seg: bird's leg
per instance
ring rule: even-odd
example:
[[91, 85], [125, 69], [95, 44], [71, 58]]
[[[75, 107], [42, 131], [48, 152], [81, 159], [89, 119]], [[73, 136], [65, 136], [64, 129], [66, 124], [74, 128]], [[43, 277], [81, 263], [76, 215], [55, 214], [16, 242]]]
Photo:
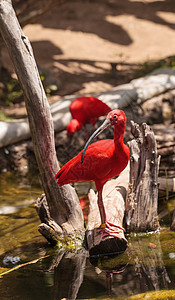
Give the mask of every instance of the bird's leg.
[[98, 191], [98, 199], [97, 201], [100, 213], [101, 219], [102, 226], [103, 225], [105, 225], [106, 221], [106, 215], [104, 206], [102, 196], [102, 190]]
[[101, 236], [99, 243], [102, 241], [103, 237], [108, 236], [113, 236], [119, 238], [118, 233], [119, 235], [119, 231], [116, 230], [111, 226], [116, 227], [122, 230], [124, 230], [125, 229], [120, 226], [118, 226], [112, 223], [107, 221], [106, 216], [106, 214], [103, 202], [102, 195], [102, 190], [98, 191], [98, 199], [97, 201], [100, 213], [101, 220], [101, 224], [99, 228], [99, 229], [101, 232], [102, 233]]

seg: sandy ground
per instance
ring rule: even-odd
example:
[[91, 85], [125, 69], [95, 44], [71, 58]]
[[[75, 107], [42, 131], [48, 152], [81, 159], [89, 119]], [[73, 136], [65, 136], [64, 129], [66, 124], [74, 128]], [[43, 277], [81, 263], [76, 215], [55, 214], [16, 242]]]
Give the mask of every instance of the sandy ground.
[[[46, 72], [48, 83], [56, 83], [58, 90], [56, 94], [57, 98], [65, 95], [74, 94], [86, 95], [107, 90], [114, 86], [130, 81], [133, 77], [133, 70], [135, 65], [151, 60], [155, 60], [175, 55], [175, 9], [174, 0], [106, 0], [88, 0], [84, 1], [73, 1], [56, 8], [42, 17], [37, 24], [31, 24], [26, 26], [23, 30], [31, 42], [36, 60], [39, 66], [51, 72]], [[11, 69], [11, 63], [5, 50], [2, 55], [7, 66]], [[111, 63], [118, 63], [117, 68], [118, 71], [117, 76], [111, 70]], [[123, 67], [120, 63], [126, 64]]]

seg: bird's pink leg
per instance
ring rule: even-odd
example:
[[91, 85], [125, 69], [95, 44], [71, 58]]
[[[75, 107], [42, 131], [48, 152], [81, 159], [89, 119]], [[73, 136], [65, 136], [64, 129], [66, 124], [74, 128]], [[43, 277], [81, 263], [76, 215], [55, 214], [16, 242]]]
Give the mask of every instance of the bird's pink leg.
[[118, 231], [111, 227], [113, 226], [119, 228], [120, 230], [124, 230], [125, 229], [120, 226], [118, 226], [108, 221], [107, 222], [105, 210], [102, 197], [102, 190], [98, 191], [98, 201], [97, 201], [100, 213], [101, 219], [101, 223], [102, 223], [99, 228], [99, 229], [101, 232], [102, 233], [101, 236], [99, 243], [102, 241], [103, 237], [108, 236], [113, 236], [119, 238], [118, 233], [119, 235], [119, 231]]
[[98, 192], [98, 199], [97, 201], [100, 213], [101, 219], [101, 223], [104, 224], [106, 223], [106, 215], [104, 206], [102, 196], [102, 190], [101, 190], [99, 191]]

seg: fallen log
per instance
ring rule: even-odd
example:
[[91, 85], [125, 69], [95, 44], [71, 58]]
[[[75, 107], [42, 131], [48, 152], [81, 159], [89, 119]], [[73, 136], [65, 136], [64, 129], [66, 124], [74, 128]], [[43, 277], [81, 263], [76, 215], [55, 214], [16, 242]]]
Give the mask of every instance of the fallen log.
[[[104, 237], [100, 243], [99, 243], [101, 235], [98, 229], [101, 223], [100, 215], [97, 203], [97, 194], [91, 189], [89, 193], [89, 210], [88, 221], [86, 231], [86, 235], [89, 252], [91, 257], [96, 256], [101, 256], [114, 254], [118, 254], [124, 252], [127, 246], [127, 241], [124, 235], [124, 231], [119, 229], [118, 238], [114, 237]], [[118, 226], [123, 227], [123, 222], [125, 207], [125, 203], [124, 205], [129, 179], [129, 166], [127, 166], [117, 179], [113, 179], [109, 181], [104, 185], [103, 192], [103, 200], [108, 220]]]
[[[136, 104], [138, 103], [142, 103], [154, 96], [167, 91], [168, 90], [175, 88], [175, 71], [172, 69], [164, 69], [162, 68], [155, 71], [144, 77], [137, 79], [133, 80], [129, 83], [115, 87], [110, 90], [109, 91], [94, 95], [103, 101], [113, 109], [119, 108], [122, 109], [126, 107], [133, 102]], [[14, 143], [21, 141], [30, 137], [30, 131], [27, 118], [22, 120], [6, 122], [0, 122], [0, 148], [8, 145]], [[56, 133], [65, 129], [71, 119], [71, 115], [69, 111], [69, 107], [71, 103], [77, 96], [67, 96], [59, 100], [52, 103], [50, 107], [54, 123], [54, 129]]]
[[132, 121], [131, 124], [131, 131], [134, 137], [134, 138], [130, 143], [130, 175], [128, 192], [126, 202], [126, 223], [127, 231], [141, 232], [152, 231], [159, 229], [159, 225], [157, 209], [158, 205], [158, 180], [159, 158], [157, 154], [157, 149], [155, 137], [153, 132], [150, 127], [146, 124], [142, 124], [141, 131], [138, 125]]

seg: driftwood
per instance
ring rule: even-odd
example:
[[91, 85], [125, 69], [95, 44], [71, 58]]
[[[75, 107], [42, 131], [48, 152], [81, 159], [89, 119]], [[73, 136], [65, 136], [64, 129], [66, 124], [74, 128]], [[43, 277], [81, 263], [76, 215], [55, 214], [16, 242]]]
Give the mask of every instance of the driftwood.
[[[35, 155], [40, 172], [42, 183], [47, 201], [46, 210], [49, 209], [49, 213], [46, 217], [44, 226], [43, 235], [48, 230], [48, 226], [59, 235], [63, 233], [73, 233], [82, 231], [84, 227], [83, 217], [78, 198], [73, 188], [70, 185], [59, 188], [54, 180], [54, 176], [59, 169], [59, 165], [56, 156], [54, 140], [54, 130], [52, 117], [50, 112], [50, 108], [41, 82], [30, 44], [27, 38], [23, 33], [21, 29], [11, 4], [11, 0], [0, 0], [0, 31], [5, 42], [14, 65], [20, 83], [24, 93], [26, 106], [28, 114], [29, 121]], [[38, 206], [38, 211], [40, 216], [40, 207], [46, 206], [43, 197]], [[54, 239], [52, 243], [56, 243]], [[47, 218], [49, 215], [49, 221]]]
[[[88, 247], [90, 254], [90, 256], [102, 255], [117, 254], [124, 252], [127, 246], [127, 242], [123, 230], [119, 229], [119, 233], [118, 235], [119, 239], [114, 237], [104, 237], [102, 241], [99, 243], [101, 235], [97, 228], [100, 226], [101, 222], [99, 211], [97, 203], [97, 194], [92, 190], [90, 190], [89, 195], [89, 203], [90, 201], [89, 210], [88, 221], [87, 226], [86, 235]], [[129, 167], [127, 167], [120, 175], [117, 179], [110, 180], [104, 185], [103, 194], [104, 204], [106, 211], [107, 216], [107, 220], [108, 220], [116, 225], [121, 227], [123, 226], [123, 222], [125, 206], [124, 202], [125, 200], [127, 188], [129, 180]]]
[[[142, 103], [156, 95], [164, 92], [168, 89], [172, 89], [175, 88], [175, 71], [171, 69], [159, 69], [145, 77], [133, 80], [128, 84], [126, 84], [115, 87], [109, 91], [94, 95], [98, 97], [107, 104], [113, 109], [119, 108], [123, 109], [133, 102], [136, 104], [138, 103]], [[6, 122], [0, 122], [0, 148], [8, 145], [14, 143], [21, 141], [30, 137], [30, 131], [27, 118], [22, 120]], [[71, 116], [69, 111], [69, 107], [71, 103], [77, 96], [67, 96], [51, 104], [51, 112], [53, 117], [54, 123], [54, 129], [56, 133], [65, 129], [71, 119]]]
[[137, 89], [137, 93], [138, 97], [137, 101], [140, 103], [146, 102], [144, 101], [164, 92], [175, 88], [175, 74], [173, 69], [165, 68], [161, 68], [154, 71], [150, 74], [144, 77], [138, 79], [132, 80], [132, 84], [135, 89]]
[[157, 150], [155, 137], [153, 132], [149, 126], [144, 123], [141, 127], [142, 131], [141, 132], [138, 125], [131, 121], [131, 130], [133, 135], [135, 139], [130, 142], [130, 180], [126, 202], [126, 221], [127, 231], [144, 231], [157, 230], [159, 226], [157, 210], [158, 202], [158, 179], [159, 159], [157, 154]]

